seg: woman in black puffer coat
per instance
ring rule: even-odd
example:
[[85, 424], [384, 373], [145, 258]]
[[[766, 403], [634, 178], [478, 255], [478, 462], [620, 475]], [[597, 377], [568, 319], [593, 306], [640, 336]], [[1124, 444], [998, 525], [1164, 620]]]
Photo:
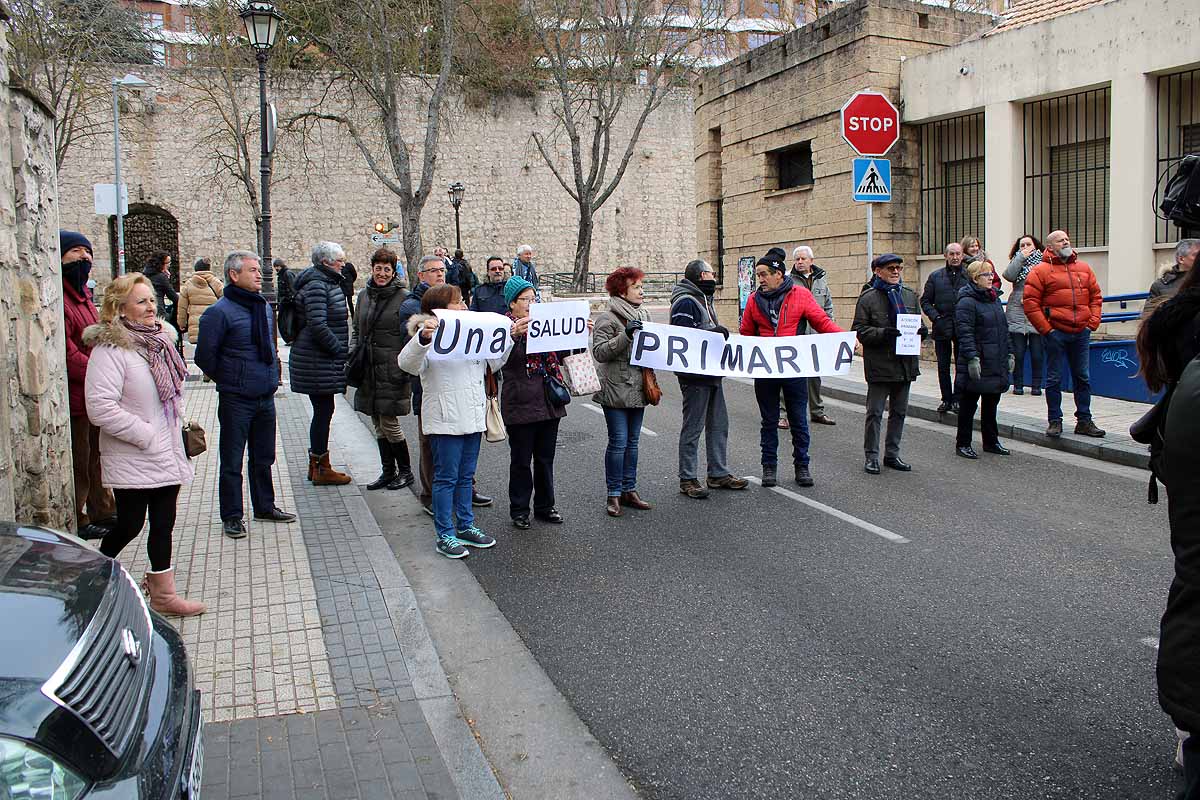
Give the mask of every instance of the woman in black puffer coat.
[[289, 361], [291, 391], [308, 395], [314, 410], [311, 424], [308, 478], [316, 485], [338, 485], [350, 483], [350, 476], [335, 470], [330, 465], [328, 442], [335, 397], [346, 390], [345, 366], [349, 350], [349, 316], [341, 271], [346, 259], [343, 248], [335, 242], [320, 242], [312, 249], [312, 265], [298, 276], [295, 283], [297, 301], [304, 314], [304, 324], [291, 349]]
[[984, 451], [1007, 456], [1009, 452], [998, 440], [997, 410], [1000, 397], [1009, 387], [1009, 377], [1013, 368], [1007, 321], [997, 290], [993, 287], [994, 273], [990, 261], [976, 260], [965, 267], [969, 284], [961, 288], [955, 310], [955, 324], [958, 340], [956, 385], [961, 387], [962, 394], [958, 416], [956, 453], [964, 458], [977, 459], [978, 455], [972, 446], [973, 423], [976, 405], [981, 402], [981, 426]]

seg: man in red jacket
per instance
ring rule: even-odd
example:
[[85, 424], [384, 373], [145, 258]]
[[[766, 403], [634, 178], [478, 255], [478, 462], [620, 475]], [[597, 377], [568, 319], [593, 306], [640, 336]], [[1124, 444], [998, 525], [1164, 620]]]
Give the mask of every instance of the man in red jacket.
[[[757, 262], [755, 273], [759, 287], [748, 299], [739, 329], [740, 335], [786, 337], [804, 335], [807, 322], [818, 333], [838, 333], [843, 331], [829, 317], [806, 288], [795, 284], [787, 273], [786, 254], [781, 248], [773, 248]], [[761, 448], [764, 486], [775, 486], [777, 481], [779, 398], [782, 392], [792, 438], [796, 483], [803, 487], [813, 486], [808, 450], [810, 441], [807, 412], [807, 377], [755, 379], [754, 386], [761, 417], [760, 444]]]
[[1101, 319], [1102, 294], [1093, 270], [1076, 255], [1066, 232], [1059, 230], [1048, 234], [1043, 259], [1028, 275], [1022, 300], [1022, 307], [1029, 321], [1044, 338], [1048, 368], [1045, 389], [1049, 424], [1045, 435], [1055, 439], [1062, 435], [1061, 379], [1064, 354], [1071, 371], [1077, 422], [1074, 433], [1091, 437], [1104, 437], [1106, 432], [1094, 424], [1090, 408], [1091, 394], [1089, 368], [1090, 348], [1090, 333], [1099, 327]]
[[98, 322], [96, 309], [87, 283], [92, 265], [92, 246], [89, 240], [78, 232], [60, 230], [60, 251], [62, 270], [65, 331], [77, 529], [82, 538], [102, 538], [115, 524], [115, 501], [112, 491], [102, 486], [98, 438], [99, 430], [91, 424], [87, 415], [84, 396], [84, 382], [91, 348], [83, 345], [83, 329]]

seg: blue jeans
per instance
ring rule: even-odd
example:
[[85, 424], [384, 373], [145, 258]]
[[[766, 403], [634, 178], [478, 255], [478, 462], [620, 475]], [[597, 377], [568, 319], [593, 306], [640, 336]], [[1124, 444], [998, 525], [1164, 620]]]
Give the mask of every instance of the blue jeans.
[[760, 441], [762, 465], [773, 467], [777, 465], [778, 451], [779, 395], [782, 390], [793, 446], [793, 462], [796, 467], [809, 465], [809, 443], [807, 378], [786, 379], [755, 379], [754, 384], [755, 395], [760, 409], [761, 422]]
[[244, 515], [242, 490], [243, 482], [242, 468], [248, 445], [249, 487], [252, 506], [255, 513], [268, 513], [276, 506], [271, 471], [276, 458], [276, 412], [274, 395], [255, 398], [221, 392], [218, 396], [219, 446], [219, 474], [218, 489], [219, 511], [222, 520], [242, 519]]
[[608, 434], [608, 442], [605, 453], [605, 474], [608, 497], [616, 497], [625, 492], [634, 491], [636, 487], [638, 448], [642, 423], [644, 415], [644, 408], [618, 408], [603, 406]]
[[473, 527], [474, 519], [472, 505], [473, 481], [481, 445], [481, 432], [463, 435], [427, 434], [433, 457], [433, 471], [432, 502], [437, 536], [453, 536], [458, 531]]
[[1092, 415], [1090, 410], [1091, 394], [1089, 369], [1090, 343], [1090, 331], [1085, 329], [1075, 334], [1054, 330], [1044, 337], [1047, 362], [1046, 397], [1049, 422], [1061, 421], [1063, 417], [1061, 384], [1064, 356], [1067, 360], [1074, 386], [1075, 416], [1079, 421], [1090, 420]]

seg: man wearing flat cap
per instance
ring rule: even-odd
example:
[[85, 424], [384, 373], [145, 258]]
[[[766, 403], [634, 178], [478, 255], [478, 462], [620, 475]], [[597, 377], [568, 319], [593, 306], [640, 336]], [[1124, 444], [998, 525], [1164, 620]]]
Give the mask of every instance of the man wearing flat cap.
[[[903, 261], [898, 255], [888, 253], [875, 258], [872, 263], [873, 277], [863, 288], [857, 303], [852, 327], [862, 347], [865, 375], [868, 386], [864, 442], [865, 458], [864, 471], [873, 475], [880, 474], [879, 446], [880, 430], [885, 403], [889, 409], [883, 465], [896, 471], [907, 472], [913, 468], [900, 458], [900, 445], [907, 409], [911, 384], [919, 374], [919, 355], [897, 355], [897, 343], [900, 333], [897, 323], [897, 314], [920, 314], [920, 307], [916, 293], [902, 282]], [[928, 333], [923, 325], [919, 330], [923, 339]]]

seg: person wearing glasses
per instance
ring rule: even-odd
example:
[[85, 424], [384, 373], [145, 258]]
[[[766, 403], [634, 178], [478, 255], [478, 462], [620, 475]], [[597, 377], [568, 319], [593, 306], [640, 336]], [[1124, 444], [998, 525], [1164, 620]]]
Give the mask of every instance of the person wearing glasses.
[[291, 348], [289, 366], [291, 391], [308, 395], [313, 408], [310, 435], [308, 478], [315, 486], [348, 484], [352, 477], [331, 467], [328, 447], [330, 426], [335, 407], [335, 396], [346, 391], [345, 367], [350, 343], [349, 311], [343, 287], [342, 269], [346, 262], [345, 250], [336, 242], [322, 241], [314, 246], [311, 256], [312, 265], [298, 276], [295, 287], [298, 303], [304, 310], [304, 324]]
[[[874, 475], [880, 474], [879, 443], [881, 425], [885, 404], [889, 409], [883, 465], [901, 472], [911, 471], [912, 467], [900, 458], [900, 446], [912, 382], [920, 375], [918, 355], [897, 355], [896, 346], [900, 333], [897, 323], [898, 314], [920, 314], [920, 307], [916, 293], [902, 282], [903, 260], [897, 255], [889, 253], [877, 257], [872, 263], [873, 277], [863, 288], [857, 303], [852, 327], [862, 347], [866, 381], [868, 386], [864, 442], [865, 459], [864, 472]], [[927, 335], [927, 329], [923, 326], [918, 330], [923, 340]]]
[[504, 293], [507, 277], [507, 265], [501, 257], [493, 255], [488, 258], [486, 263], [487, 275], [486, 282], [477, 286], [471, 296], [470, 310], [479, 312], [508, 313], [509, 305], [505, 300]]

